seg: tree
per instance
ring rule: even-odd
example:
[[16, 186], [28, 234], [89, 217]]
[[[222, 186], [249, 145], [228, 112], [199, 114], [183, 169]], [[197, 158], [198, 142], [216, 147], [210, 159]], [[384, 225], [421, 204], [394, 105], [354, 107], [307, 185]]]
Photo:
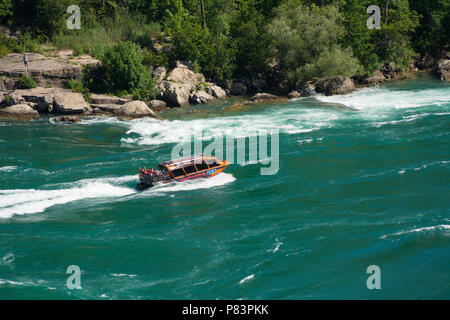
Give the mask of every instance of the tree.
[[101, 68], [101, 79], [104, 90], [110, 93], [135, 93], [138, 91], [150, 91], [152, 87], [152, 78], [147, 68], [142, 65], [143, 55], [139, 46], [131, 42], [119, 42], [117, 45], [110, 48], [106, 51], [102, 60], [103, 64]]
[[266, 27], [268, 20], [257, 7], [260, 2], [255, 0], [249, 0], [242, 3], [234, 17], [231, 23], [231, 35], [236, 51], [235, 55], [236, 67], [235, 74], [239, 76], [248, 75], [252, 77], [264, 77], [269, 70], [268, 60], [274, 56], [272, 41]]
[[0, 0], [0, 21], [5, 18], [11, 16], [13, 12], [12, 11], [12, 4], [11, 0]]
[[[342, 49], [338, 42], [345, 34], [345, 29], [341, 23], [342, 16], [336, 6], [330, 5], [320, 8], [314, 5], [306, 7], [300, 1], [290, 0], [275, 9], [275, 16], [268, 29], [277, 49], [284, 80], [286, 81], [288, 86], [293, 86], [299, 80], [308, 80], [313, 74], [317, 77], [331, 77], [339, 75], [349, 76], [355, 74], [359, 67], [359, 62], [352, 55], [351, 48]], [[339, 61], [338, 65], [333, 61]]]

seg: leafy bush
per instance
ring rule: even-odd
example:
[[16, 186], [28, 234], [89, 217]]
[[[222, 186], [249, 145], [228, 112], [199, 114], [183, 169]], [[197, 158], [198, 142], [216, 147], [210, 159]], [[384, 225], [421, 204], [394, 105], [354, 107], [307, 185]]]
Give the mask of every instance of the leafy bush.
[[2, 58], [8, 54], [9, 52], [9, 51], [8, 47], [3, 44], [0, 44], [0, 58]]
[[268, 30], [278, 51], [279, 58], [283, 74], [283, 79], [291, 88], [299, 80], [311, 79], [312, 76], [321, 77], [333, 77], [340, 74], [347, 75], [355, 74], [359, 67], [359, 61], [352, 56], [351, 48], [342, 50], [339, 45], [339, 40], [345, 35], [345, 29], [339, 22], [342, 17], [337, 7], [332, 4], [321, 8], [315, 6], [307, 7], [300, 4], [294, 0], [290, 0], [275, 9], [275, 17], [269, 26]]
[[143, 61], [142, 63], [147, 66], [153, 66], [153, 67], [157, 66], [161, 66], [168, 67], [169, 63], [168, 57], [164, 54], [160, 53], [155, 53], [155, 52], [151, 50], [145, 49], [143, 52]]
[[30, 76], [23, 75], [19, 80], [19, 88], [22, 89], [28, 89], [35, 88], [36, 86], [36, 84], [33, 78], [29, 77]]
[[88, 100], [90, 100], [91, 93], [89, 89], [87, 88], [83, 82], [84, 81], [79, 81], [72, 79], [70, 79], [67, 84], [66, 87], [66, 88], [70, 89], [74, 92], [82, 93], [84, 97]]
[[142, 63], [143, 59], [142, 50], [139, 46], [131, 42], [120, 42], [112, 47], [108, 48], [102, 58], [102, 67], [86, 69], [84, 83], [93, 91], [100, 91], [110, 93], [124, 95], [128, 93], [146, 100], [150, 97], [154, 84], [153, 80], [149, 71]]
[[38, 41], [32, 37], [29, 33], [22, 34], [18, 39], [10, 38], [3, 34], [0, 34], [0, 57], [5, 55], [10, 52], [16, 52], [20, 53], [27, 52], [33, 52], [42, 53], [41, 47]]

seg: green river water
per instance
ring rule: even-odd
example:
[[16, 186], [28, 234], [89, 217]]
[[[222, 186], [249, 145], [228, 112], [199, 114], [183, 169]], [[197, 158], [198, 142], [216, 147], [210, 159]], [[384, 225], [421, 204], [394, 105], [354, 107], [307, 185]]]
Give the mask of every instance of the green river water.
[[[347, 96], [315, 97], [230, 110], [231, 100], [207, 106], [172, 110], [163, 115], [164, 120], [142, 119], [130, 121], [101, 117], [86, 119], [77, 124], [56, 124], [51, 116], [28, 122], [0, 120], [0, 299], [337, 299], [450, 299], [450, 86], [424, 74], [414, 79], [359, 90]], [[169, 160], [175, 145], [201, 129], [206, 140], [226, 130], [230, 137], [250, 136], [257, 130], [279, 130], [279, 171], [274, 175], [261, 175], [261, 169], [268, 166], [258, 161], [230, 165], [224, 173], [212, 178], [159, 186], [143, 192], [135, 191], [138, 168]], [[66, 268], [75, 264], [81, 268], [81, 289], [68, 290]], [[381, 271], [381, 290], [369, 290], [366, 285], [369, 265], [378, 265]]]

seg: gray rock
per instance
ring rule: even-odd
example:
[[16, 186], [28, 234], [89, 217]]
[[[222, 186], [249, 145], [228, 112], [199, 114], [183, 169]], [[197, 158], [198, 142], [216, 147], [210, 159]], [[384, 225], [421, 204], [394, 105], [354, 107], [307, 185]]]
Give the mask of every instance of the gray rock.
[[9, 118], [26, 119], [35, 119], [39, 118], [39, 116], [38, 112], [26, 104], [17, 104], [19, 105], [15, 105], [4, 108], [0, 108], [0, 116], [9, 117]]
[[205, 89], [206, 93], [218, 99], [223, 99], [227, 97], [227, 94], [225, 90], [218, 86], [214, 85], [210, 86]]
[[24, 103], [30, 105], [35, 105], [35, 109], [41, 112], [51, 112], [52, 110], [54, 96], [53, 89], [49, 88], [36, 87], [32, 89], [22, 89], [16, 90], [11, 93], [11, 102], [9, 102], [13, 104]]
[[189, 97], [192, 86], [188, 84], [183, 84], [175, 83], [168, 81], [162, 81], [159, 87], [159, 91], [158, 98], [164, 101], [170, 106], [181, 107], [189, 102]]
[[277, 100], [281, 98], [282, 97], [278, 97], [278, 96], [266, 93], [257, 93], [257, 94], [253, 96], [248, 100], [251, 101], [262, 101], [273, 100]]
[[244, 83], [240, 82], [234, 82], [232, 86], [231, 93], [233, 95], [238, 96], [245, 95], [247, 92], [247, 87]]
[[163, 110], [167, 108], [167, 106], [165, 102], [161, 100], [151, 100], [150, 103], [150, 108], [153, 110], [159, 111]]
[[439, 61], [438, 65], [437, 66], [437, 72], [439, 75], [441, 80], [444, 81], [449, 82], [450, 80], [450, 60], [444, 60], [446, 59]]
[[113, 113], [119, 110], [122, 105], [116, 104], [91, 104], [91, 107], [97, 109], [98, 109], [103, 112], [106, 112]]
[[67, 114], [74, 114], [91, 113], [92, 111], [91, 107], [88, 104], [83, 97], [81, 93], [73, 92], [69, 90], [60, 89], [54, 91], [53, 110], [52, 112], [56, 113]]
[[213, 97], [213, 96], [204, 91], [198, 91], [190, 95], [189, 100], [191, 104], [206, 104], [217, 99]]
[[153, 79], [158, 83], [160, 83], [165, 78], [167, 74], [167, 69], [164, 67], [160, 66], [156, 68], [155, 68], [152, 73]]
[[290, 99], [298, 98], [302, 97], [301, 91], [300, 93], [298, 90], [294, 90], [292, 91], [288, 94], [288, 95]]
[[362, 78], [361, 82], [364, 84], [373, 85], [386, 81], [386, 79], [384, 75], [381, 71], [377, 70], [370, 76]]
[[122, 98], [114, 96], [111, 96], [103, 94], [92, 94], [90, 98], [92, 104], [107, 105], [115, 104], [116, 105], [122, 105], [130, 101], [130, 99]]
[[176, 61], [176, 68], [185, 68], [189, 69], [193, 71], [194, 70], [194, 66], [192, 62], [190, 61]]
[[67, 122], [76, 123], [81, 122], [81, 119], [77, 116], [62, 116], [60, 117], [55, 117], [54, 120], [56, 122]]
[[127, 103], [119, 108], [116, 114], [129, 118], [133, 118], [150, 117], [156, 118], [156, 116], [154, 112], [142, 101], [136, 100], [137, 101], [132, 101]]
[[282, 97], [266, 93], [259, 93], [249, 98], [249, 100], [241, 104], [243, 105], [247, 105], [263, 103], [269, 102], [280, 101], [288, 100], [284, 97]]
[[23, 62], [23, 54], [11, 53], [0, 60], [0, 88], [4, 88], [8, 90], [15, 90], [18, 86], [20, 77], [24, 75], [30, 76], [34, 79], [38, 86], [44, 87], [48, 85], [61, 88], [65, 86], [70, 79], [81, 80], [82, 68], [79, 64], [75, 64], [63, 59], [45, 57], [39, 54], [33, 53], [27, 53], [29, 64], [28, 70], [25, 69]]
[[342, 76], [338, 76], [338, 77], [330, 79], [323, 79], [319, 80], [316, 84], [316, 92], [327, 94], [325, 95], [345, 94], [353, 92], [355, 88], [353, 81], [349, 78], [346, 78]]

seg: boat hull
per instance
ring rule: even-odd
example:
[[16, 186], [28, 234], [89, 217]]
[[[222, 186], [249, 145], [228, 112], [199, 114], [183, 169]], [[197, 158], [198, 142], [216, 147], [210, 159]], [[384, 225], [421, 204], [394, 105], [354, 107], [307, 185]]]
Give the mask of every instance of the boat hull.
[[223, 172], [227, 168], [228, 164], [214, 168], [191, 174], [178, 178], [173, 178], [165, 180], [159, 181], [141, 181], [136, 187], [137, 190], [142, 191], [153, 187], [156, 185], [173, 182], [181, 182], [189, 180], [193, 180], [201, 178], [210, 178], [219, 174]]

